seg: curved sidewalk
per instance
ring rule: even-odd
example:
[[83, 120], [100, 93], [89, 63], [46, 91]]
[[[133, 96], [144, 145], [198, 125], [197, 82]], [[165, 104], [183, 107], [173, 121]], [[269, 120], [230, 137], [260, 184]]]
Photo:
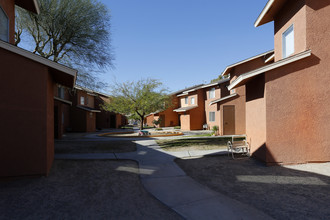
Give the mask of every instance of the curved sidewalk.
[[264, 213], [252, 207], [242, 203], [209, 189], [205, 186], [198, 183], [184, 173], [184, 172], [173, 160], [178, 157], [187, 157], [202, 156], [208, 154], [223, 154], [227, 151], [200, 151], [178, 152], [166, 152], [160, 149], [154, 140], [137, 140], [137, 152], [98, 154], [56, 154], [55, 159], [129, 159], [136, 160], [139, 164], [139, 171], [142, 183], [147, 190], [163, 203], [174, 210], [186, 219], [254, 219], [273, 219]]

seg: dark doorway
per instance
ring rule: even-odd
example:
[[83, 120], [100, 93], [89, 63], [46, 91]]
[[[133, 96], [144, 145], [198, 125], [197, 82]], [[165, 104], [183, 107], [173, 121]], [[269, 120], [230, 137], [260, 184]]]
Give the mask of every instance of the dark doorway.
[[116, 128], [116, 115], [112, 114], [114, 115], [110, 115], [110, 128]]
[[59, 123], [58, 119], [59, 121], [58, 112], [58, 106], [54, 106], [54, 138], [57, 139], [59, 138]]
[[235, 106], [233, 105], [223, 106], [223, 135], [234, 135], [235, 133]]

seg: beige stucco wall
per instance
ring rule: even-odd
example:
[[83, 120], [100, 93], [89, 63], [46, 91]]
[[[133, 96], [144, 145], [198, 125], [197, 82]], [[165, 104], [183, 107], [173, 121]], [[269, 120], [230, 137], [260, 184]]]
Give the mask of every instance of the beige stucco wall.
[[275, 19], [274, 26], [275, 31], [274, 40], [275, 62], [281, 59], [283, 59], [282, 54], [282, 35], [292, 24], [294, 27], [294, 54], [297, 54], [306, 50], [306, 8], [305, 3], [304, 5], [305, 0], [298, 0], [294, 1], [288, 1], [285, 7], [280, 11]]

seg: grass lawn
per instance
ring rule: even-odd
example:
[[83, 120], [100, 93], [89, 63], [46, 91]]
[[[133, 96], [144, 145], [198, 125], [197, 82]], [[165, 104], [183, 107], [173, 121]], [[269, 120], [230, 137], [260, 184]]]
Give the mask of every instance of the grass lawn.
[[158, 140], [156, 141], [159, 146], [164, 150], [169, 151], [173, 151], [192, 150], [205, 150], [222, 149], [226, 149], [228, 140], [232, 140], [229, 138], [224, 138], [221, 137], [217, 138], [187, 138]]
[[109, 141], [104, 141], [100, 142], [90, 141], [56, 141], [55, 144], [55, 153], [116, 153], [129, 152], [136, 151], [136, 146], [135, 142], [131, 141], [124, 141], [120, 140], [116, 141], [113, 140]]

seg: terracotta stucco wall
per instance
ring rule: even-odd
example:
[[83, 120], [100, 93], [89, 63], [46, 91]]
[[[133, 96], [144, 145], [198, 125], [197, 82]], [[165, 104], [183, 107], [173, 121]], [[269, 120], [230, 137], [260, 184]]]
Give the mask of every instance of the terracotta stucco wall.
[[250, 145], [251, 153], [256, 157], [261, 159], [266, 158], [266, 152], [267, 154], [266, 145], [266, 110], [265, 87], [265, 75], [261, 73], [261, 75], [253, 79], [246, 84], [246, 129], [247, 139]]
[[[190, 130], [202, 130], [203, 128], [203, 123], [204, 125], [206, 121], [205, 116], [205, 98], [204, 89], [200, 89], [190, 95], [189, 96], [189, 97], [194, 97], [195, 99], [195, 103], [194, 105], [198, 104], [198, 107], [193, 109], [188, 112], [190, 115]], [[190, 98], [189, 99], [189, 104], [192, 105], [190, 101], [192, 99]]]
[[149, 126], [153, 126], [154, 114], [152, 114], [148, 116], [145, 118], [145, 124], [147, 124]]
[[330, 161], [330, 139], [329, 135], [330, 125], [330, 98], [329, 100], [330, 89], [329, 84], [330, 80], [329, 43], [324, 39], [329, 39], [330, 21], [329, 15], [330, 11], [329, 1], [316, 2], [314, 1], [307, 1], [307, 47], [312, 50], [312, 56], [302, 60], [272, 71], [266, 74], [266, 98], [267, 138], [266, 144], [271, 154], [265, 159], [269, 163], [300, 163], [320, 161]]
[[293, 1], [287, 1], [286, 5], [280, 11], [274, 20], [274, 27], [275, 31], [274, 40], [275, 62], [283, 58], [282, 55], [282, 36], [285, 31], [292, 25], [294, 26], [294, 54], [302, 52], [306, 50], [306, 11], [305, 0], [297, 0]]
[[[86, 91], [78, 90], [77, 90], [77, 101], [79, 104], [80, 105], [89, 106], [87, 107], [93, 108], [95, 107], [94, 100], [94, 96], [87, 94], [87, 93]], [[81, 97], [84, 97], [84, 104], [81, 104]]]
[[47, 103], [46, 101], [47, 107], [47, 119], [45, 127], [47, 128], [46, 133], [45, 139], [47, 145], [46, 150], [47, 158], [45, 158], [45, 162], [47, 165], [47, 174], [48, 174], [50, 170], [53, 163], [54, 157], [54, 91], [53, 89], [55, 84], [53, 80], [52, 76], [50, 72], [48, 72], [46, 76], [47, 78], [47, 89], [46, 87], [47, 93]]
[[51, 80], [48, 74], [48, 68], [42, 65], [29, 60], [16, 54], [0, 49], [1, 71], [0, 78], [0, 82], [4, 82], [0, 87], [0, 119], [1, 123], [0, 130], [1, 139], [0, 156], [0, 176], [39, 175], [43, 175], [48, 173], [51, 162], [51, 155], [53, 151], [53, 114], [53, 107], [51, 102], [53, 102]]
[[0, 0], [0, 5], [5, 12], [8, 17], [9, 21], [9, 43], [14, 44], [15, 40], [15, 35], [14, 37], [15, 31], [15, 5], [14, 0]]
[[[219, 130], [220, 128], [220, 120], [221, 116], [220, 115], [220, 111], [218, 108], [217, 104], [209, 105], [211, 101], [221, 98], [221, 89], [220, 89], [219, 85], [205, 89], [204, 91], [205, 93], [205, 123], [208, 125], [208, 129], [212, 129], [212, 127], [216, 125], [219, 126]], [[210, 121], [209, 118], [209, 113], [211, 112], [215, 112], [215, 121]], [[215, 88], [215, 98], [209, 98], [210, 96], [209, 97], [210, 90], [213, 88]]]

